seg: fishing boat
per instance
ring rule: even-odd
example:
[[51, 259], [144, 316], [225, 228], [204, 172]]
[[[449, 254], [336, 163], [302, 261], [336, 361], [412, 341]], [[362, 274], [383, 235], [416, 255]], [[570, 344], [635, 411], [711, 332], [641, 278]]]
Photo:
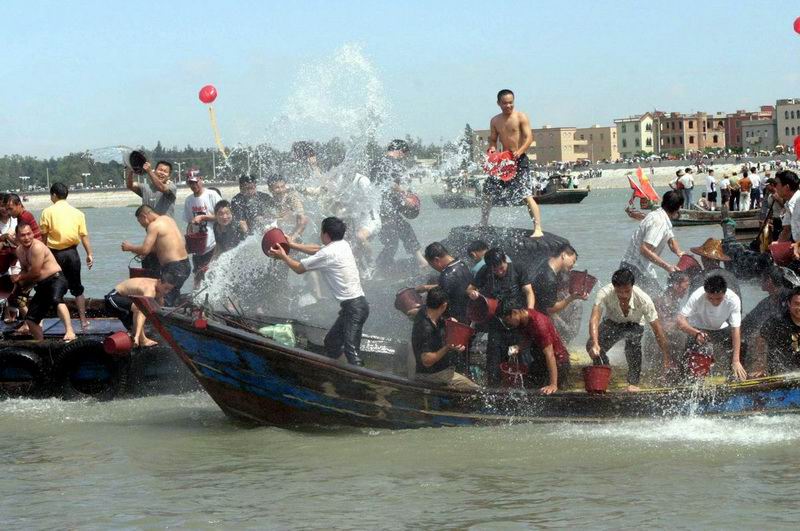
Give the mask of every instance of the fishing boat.
[[[800, 413], [800, 373], [751, 380], [743, 382], [644, 390], [637, 393], [611, 392], [603, 394], [569, 391], [545, 395], [519, 388], [458, 391], [415, 381], [395, 372], [358, 367], [323, 356], [322, 329], [299, 322], [292, 322], [298, 342], [295, 346], [288, 346], [262, 336], [255, 328], [265, 323], [230, 314], [199, 315], [196, 311], [161, 308], [151, 299], [136, 298], [135, 302], [148, 316], [160, 336], [168, 343], [222, 410], [232, 418], [249, 424], [294, 427], [316, 425], [334, 425], [396, 429], [431, 427], [487, 425], [528, 422], [605, 421], [617, 419], [698, 415], [736, 416], [765, 413]], [[375, 367], [398, 367], [408, 359], [408, 343], [365, 336], [362, 350], [367, 367], [382, 359]]]
[[[694, 226], [719, 224], [723, 218], [723, 211], [719, 210], [711, 211], [692, 208], [693, 209], [681, 209], [679, 218], [672, 221], [673, 226]], [[744, 211], [730, 211], [726, 209], [724, 217], [729, 217], [735, 220], [737, 224], [754, 220], [757, 222], [759, 218], [760, 210], [757, 209]]]
[[[480, 207], [482, 200], [480, 194], [482, 178], [472, 177], [467, 179], [459, 178], [451, 178], [445, 181], [443, 193], [432, 195], [433, 201], [441, 208], [475, 208]], [[539, 204], [574, 204], [579, 203], [588, 196], [590, 188], [576, 188], [562, 184], [569, 177], [560, 175], [550, 175], [545, 190], [535, 190], [532, 195]]]

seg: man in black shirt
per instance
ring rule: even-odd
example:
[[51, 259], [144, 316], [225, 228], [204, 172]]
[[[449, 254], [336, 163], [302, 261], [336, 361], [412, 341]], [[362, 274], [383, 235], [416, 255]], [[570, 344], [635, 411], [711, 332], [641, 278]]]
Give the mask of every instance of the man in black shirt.
[[469, 324], [467, 316], [467, 307], [469, 300], [466, 292], [467, 288], [472, 282], [473, 278], [469, 268], [462, 260], [455, 260], [441, 243], [435, 242], [427, 246], [424, 252], [425, 259], [432, 268], [440, 273], [437, 284], [420, 285], [415, 290], [419, 292], [426, 292], [438, 285], [443, 289], [448, 299], [448, 309], [445, 316], [454, 318], [463, 324]]
[[[468, 297], [474, 301], [481, 295], [499, 300], [506, 309], [535, 309], [535, 297], [528, 275], [524, 268], [509, 262], [504, 252], [498, 248], [492, 248], [484, 256], [486, 266], [479, 271], [471, 285], [467, 289]], [[507, 328], [499, 318], [493, 318], [488, 325], [488, 339], [486, 355], [486, 365], [487, 381], [491, 387], [500, 384], [500, 364], [507, 355], [509, 347], [519, 342], [519, 335], [516, 330]]]
[[762, 366], [766, 368], [768, 374], [779, 374], [794, 371], [800, 369], [800, 288], [795, 288], [791, 293], [788, 303], [788, 308], [777, 317], [767, 320], [761, 327], [760, 336], [757, 340], [757, 350]]
[[234, 220], [243, 234], [251, 235], [257, 230], [263, 229], [269, 216], [269, 206], [271, 198], [267, 193], [257, 191], [256, 186], [257, 177], [253, 175], [242, 175], [239, 179], [239, 184], [240, 192], [233, 197], [231, 201], [231, 209]]
[[397, 139], [389, 143], [385, 155], [378, 164], [374, 172], [372, 181], [382, 192], [382, 199], [379, 211], [381, 222], [381, 229], [379, 236], [383, 248], [376, 260], [376, 265], [385, 267], [393, 264], [396, 251], [401, 241], [407, 253], [415, 256], [421, 267], [426, 264], [421, 252], [421, 246], [413, 228], [401, 213], [405, 188], [409, 181], [408, 173], [402, 161], [407, 155], [410, 149], [405, 141]]
[[454, 368], [457, 358], [454, 353], [463, 352], [465, 348], [445, 344], [445, 324], [444, 315], [448, 306], [446, 294], [442, 288], [434, 287], [428, 293], [425, 308], [415, 316], [412, 332], [412, 346], [416, 362], [416, 380], [430, 383], [443, 384], [451, 388], [461, 390], [472, 390], [480, 388], [468, 378], [456, 372]]
[[569, 243], [565, 242], [555, 247], [547, 263], [534, 278], [532, 284], [536, 300], [536, 309], [540, 312], [551, 316], [562, 311], [572, 302], [576, 300], [588, 300], [588, 294], [571, 294], [562, 299], [558, 300], [559, 275], [571, 271], [575, 264], [578, 256], [574, 248]]

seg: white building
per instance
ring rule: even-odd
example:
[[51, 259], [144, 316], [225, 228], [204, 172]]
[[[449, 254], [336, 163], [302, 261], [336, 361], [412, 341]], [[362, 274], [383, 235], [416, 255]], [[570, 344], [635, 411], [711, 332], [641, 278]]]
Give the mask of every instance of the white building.
[[648, 112], [643, 115], [620, 119], [615, 120], [617, 135], [617, 144], [620, 155], [624, 157], [629, 157], [639, 152], [654, 153], [653, 124], [653, 115]]
[[776, 118], [777, 132], [777, 143], [784, 146], [789, 147], [793, 146], [794, 138], [800, 134], [800, 98], [795, 99], [783, 99], [777, 101], [775, 114]]

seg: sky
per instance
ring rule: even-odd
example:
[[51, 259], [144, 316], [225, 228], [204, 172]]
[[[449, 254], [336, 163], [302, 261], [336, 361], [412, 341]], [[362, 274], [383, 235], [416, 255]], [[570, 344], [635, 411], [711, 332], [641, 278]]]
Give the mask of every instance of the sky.
[[158, 140], [165, 145], [211, 147], [214, 141], [207, 111], [196, 95], [203, 84], [215, 84], [220, 95], [214, 105], [223, 141], [228, 145], [267, 142], [279, 145], [305, 137], [349, 136], [357, 126], [352, 118], [375, 104], [382, 110], [381, 138], [410, 135], [432, 143], [457, 138], [466, 123], [483, 130], [497, 110], [495, 94], [501, 87], [515, 90], [518, 109], [528, 114], [534, 127], [611, 125], [614, 119], [652, 110], [726, 112], [772, 104], [779, 98], [800, 97], [800, 37], [791, 27], [800, 10], [796, 1], [675, 1], [662, 3], [626, 1], [515, 2], [429, 1], [170, 1], [1, 1], [0, 15], [5, 22], [0, 37], [0, 155], [19, 154], [46, 157], [114, 145], [153, 147]]

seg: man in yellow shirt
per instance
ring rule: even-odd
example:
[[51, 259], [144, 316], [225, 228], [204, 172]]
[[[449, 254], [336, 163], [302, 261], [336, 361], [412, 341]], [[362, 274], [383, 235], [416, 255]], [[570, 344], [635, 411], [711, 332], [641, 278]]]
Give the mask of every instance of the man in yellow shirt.
[[90, 325], [86, 317], [86, 304], [84, 294], [84, 288], [81, 282], [81, 263], [77, 248], [78, 243], [82, 244], [86, 252], [86, 262], [89, 269], [93, 267], [93, 257], [84, 215], [81, 211], [67, 203], [68, 188], [65, 184], [58, 182], [52, 185], [50, 189], [50, 197], [53, 205], [43, 210], [39, 224], [44, 242], [51, 251], [67, 279], [70, 293], [74, 296], [82, 326], [85, 330]]

